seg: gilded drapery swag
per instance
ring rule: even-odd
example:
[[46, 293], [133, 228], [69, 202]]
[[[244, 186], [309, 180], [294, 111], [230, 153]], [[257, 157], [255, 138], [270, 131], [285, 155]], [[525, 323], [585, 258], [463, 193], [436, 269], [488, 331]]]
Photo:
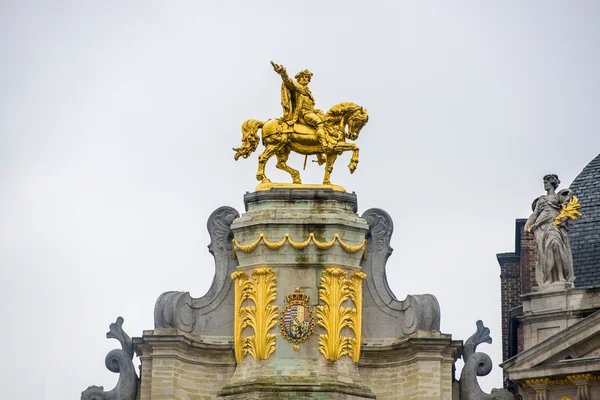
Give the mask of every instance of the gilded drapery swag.
[[[362, 281], [367, 277], [364, 273], [358, 272], [351, 275], [350, 279], [346, 279], [346, 272], [339, 267], [327, 268], [322, 274], [320, 283], [319, 298], [325, 304], [317, 306], [318, 325], [325, 329], [327, 333], [319, 335], [319, 350], [327, 360], [334, 361], [338, 360], [344, 355], [349, 355], [354, 362], [358, 362], [360, 357], [362, 315]], [[354, 338], [341, 335], [342, 329], [348, 327], [354, 334]], [[354, 303], [356, 308], [342, 307], [342, 303], [350, 298]]]
[[300, 250], [305, 248], [312, 242], [318, 249], [325, 250], [329, 249], [337, 242], [347, 253], [355, 253], [363, 249], [363, 257], [366, 259], [367, 254], [366, 249], [367, 240], [365, 238], [359, 245], [350, 245], [343, 241], [337, 233], [333, 235], [333, 237], [330, 241], [324, 242], [319, 241], [315, 236], [314, 233], [310, 233], [307, 239], [299, 242], [293, 241], [287, 232], [282, 239], [278, 241], [269, 241], [262, 232], [255, 241], [249, 244], [242, 244], [234, 237], [232, 241], [233, 246], [232, 257], [236, 258], [236, 248], [243, 252], [249, 253], [256, 249], [261, 242], [268, 248], [272, 250], [280, 249], [286, 242], [295, 249]]
[[565, 385], [573, 384], [575, 385], [581, 381], [586, 381], [591, 382], [600, 380], [600, 376], [589, 373], [588, 374], [572, 375], [567, 376], [564, 378], [542, 378], [526, 380], [522, 386], [525, 388], [531, 388], [536, 385], [560, 386]]
[[[230, 276], [234, 281], [234, 352], [237, 363], [241, 363], [247, 353], [251, 354], [255, 360], [267, 360], [275, 350], [275, 334], [267, 333], [277, 325], [278, 307], [270, 304], [276, 300], [276, 283], [275, 272], [270, 268], [263, 267], [254, 269], [251, 278], [243, 271], [236, 271]], [[247, 327], [253, 328], [254, 334], [249, 336], [242, 336], [242, 331]], [[253, 302], [254, 306], [242, 307], [243, 300], [249, 300]]]

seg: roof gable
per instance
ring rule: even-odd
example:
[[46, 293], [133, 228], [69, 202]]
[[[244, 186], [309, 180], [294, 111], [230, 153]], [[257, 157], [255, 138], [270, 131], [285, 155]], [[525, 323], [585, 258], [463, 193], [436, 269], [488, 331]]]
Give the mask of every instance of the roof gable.
[[577, 364], [582, 372], [600, 371], [600, 316], [600, 312], [596, 312], [564, 330], [559, 332], [500, 365], [512, 380], [531, 379], [541, 376], [557, 375], [571, 373], [573, 366]]

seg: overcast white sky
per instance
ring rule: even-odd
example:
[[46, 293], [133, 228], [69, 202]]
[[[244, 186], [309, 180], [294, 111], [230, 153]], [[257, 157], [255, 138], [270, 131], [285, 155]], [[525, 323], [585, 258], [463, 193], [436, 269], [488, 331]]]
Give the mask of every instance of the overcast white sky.
[[[359, 137], [360, 165], [353, 176], [347, 172], [348, 155], [340, 159], [331, 180], [358, 194], [360, 213], [371, 207], [385, 208], [395, 220], [394, 251], [387, 268], [390, 286], [400, 300], [408, 294], [431, 293], [438, 297], [442, 312], [442, 331], [464, 341], [471, 335], [479, 318], [491, 329], [494, 344], [479, 347], [501, 363], [499, 268], [494, 254], [514, 250], [514, 219], [528, 216], [532, 200], [543, 192], [542, 175], [557, 172], [565, 188], [600, 150], [600, 3], [593, 1], [314, 2], [252, 1], [10, 1], [0, 2], [0, 337], [3, 361], [0, 365], [0, 385], [3, 399], [78, 399], [82, 390], [93, 384], [112, 388], [118, 377], [104, 368], [104, 356], [119, 343], [104, 338], [109, 326], [120, 314], [131, 337], [153, 328], [153, 306], [160, 293], [170, 290], [187, 290], [197, 298], [207, 291], [214, 270], [205, 223], [212, 210], [228, 204], [243, 212], [242, 194], [255, 188], [256, 156], [234, 163], [232, 147], [240, 145], [240, 125], [248, 118], [264, 120], [281, 115], [279, 100], [280, 79], [269, 64], [271, 59], [286, 66], [291, 74], [308, 67], [314, 74], [311, 86], [318, 107], [325, 110], [343, 100], [366, 106], [371, 118]], [[320, 183], [323, 169], [310, 162], [303, 181]], [[485, 388], [501, 385], [501, 370], [482, 380]], [[274, 182], [290, 180], [271, 163], [267, 170]], [[303, 159], [292, 156], [290, 164], [299, 168]]]

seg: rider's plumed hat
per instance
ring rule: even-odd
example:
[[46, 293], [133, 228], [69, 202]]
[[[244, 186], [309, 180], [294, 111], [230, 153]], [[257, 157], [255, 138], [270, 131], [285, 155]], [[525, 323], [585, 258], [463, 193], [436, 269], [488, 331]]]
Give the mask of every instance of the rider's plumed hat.
[[299, 79], [300, 77], [305, 76], [307, 77], [309, 81], [311, 80], [313, 73], [306, 69], [299, 72], [295, 75], [295, 79]]

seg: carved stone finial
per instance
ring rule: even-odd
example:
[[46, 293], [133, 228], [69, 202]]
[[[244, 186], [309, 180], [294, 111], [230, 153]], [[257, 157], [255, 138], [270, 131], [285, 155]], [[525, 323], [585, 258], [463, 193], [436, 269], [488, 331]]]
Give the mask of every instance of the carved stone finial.
[[465, 364], [461, 373], [460, 384], [460, 400], [514, 400], [514, 395], [505, 389], [492, 389], [491, 394], [487, 394], [481, 389], [477, 380], [477, 376], [485, 376], [489, 374], [492, 368], [492, 360], [487, 354], [480, 352], [476, 352], [477, 346], [482, 343], [492, 344], [492, 340], [489, 329], [483, 325], [483, 321], [479, 320], [476, 322], [477, 328], [476, 332], [465, 342], [463, 349], [463, 357]]
[[118, 317], [115, 323], [110, 324], [109, 330], [106, 334], [107, 338], [112, 338], [116, 339], [120, 342], [122, 349], [115, 349], [109, 352], [105, 359], [105, 366], [112, 372], [120, 374], [117, 384], [114, 389], [105, 392], [103, 386], [91, 386], [81, 393], [81, 400], [135, 400], [137, 392], [138, 380], [132, 361], [134, 353], [134, 348], [131, 338], [123, 331], [122, 326], [124, 321], [122, 317]]

